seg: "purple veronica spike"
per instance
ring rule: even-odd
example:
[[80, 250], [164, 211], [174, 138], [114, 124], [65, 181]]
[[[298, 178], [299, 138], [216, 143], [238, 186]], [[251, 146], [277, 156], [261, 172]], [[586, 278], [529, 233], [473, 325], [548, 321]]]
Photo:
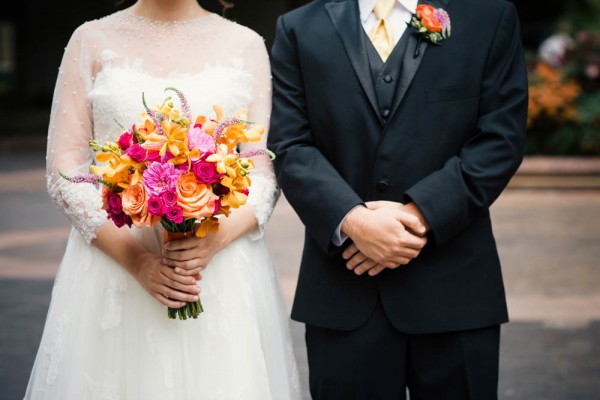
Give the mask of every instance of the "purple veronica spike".
[[227, 128], [232, 125], [234, 125], [240, 123], [252, 124], [252, 122], [240, 119], [241, 118], [236, 117], [232, 117], [224, 120], [216, 127], [214, 132], [215, 140], [219, 140], [226, 128]]
[[434, 12], [434, 17], [439, 21], [441, 25], [444, 30], [448, 29], [451, 27], [451, 23], [449, 15], [446, 10], [445, 10], [441, 8], [437, 8]]
[[102, 184], [112, 189], [115, 187], [111, 184], [102, 179], [100, 176], [92, 174], [79, 174], [75, 176], [71, 177], [66, 175], [59, 171], [60, 176], [70, 182], [78, 184], [81, 183], [88, 183], [96, 185], [97, 184]]
[[264, 149], [252, 148], [253, 149], [248, 149], [241, 152], [239, 155], [242, 158], [250, 158], [258, 156], [266, 155], [270, 157], [271, 160], [275, 159], [275, 154], [269, 150], [268, 149]]
[[183, 93], [179, 90], [175, 88], [171, 87], [169, 87], [164, 90], [167, 91], [172, 91], [177, 94], [179, 98], [184, 116], [191, 122], [192, 120], [192, 114], [187, 99]]
[[157, 133], [157, 134], [165, 136], [163, 131], [160, 123], [163, 119], [162, 115], [156, 113], [149, 108], [146, 102], [144, 93], [142, 93], [142, 101], [145, 108], [146, 112], [148, 115], [153, 121], [156, 127]]

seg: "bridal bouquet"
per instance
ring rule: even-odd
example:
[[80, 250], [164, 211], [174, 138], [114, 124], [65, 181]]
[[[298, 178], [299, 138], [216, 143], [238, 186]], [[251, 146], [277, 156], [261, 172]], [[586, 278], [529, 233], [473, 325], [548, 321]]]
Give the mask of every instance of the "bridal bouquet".
[[[249, 122], [243, 110], [232, 116], [225, 116], [221, 106], [214, 106], [215, 118], [209, 120], [205, 115], [193, 119], [186, 97], [178, 89], [166, 88], [180, 99], [181, 111], [175, 108], [169, 96], [159, 107], [150, 109], [142, 93], [142, 100], [145, 110], [141, 123], [128, 129], [121, 127], [123, 133], [114, 141], [101, 144], [94, 140], [89, 144], [98, 154], [96, 158], [100, 165], [91, 166], [91, 174], [82, 174], [72, 177], [60, 174], [70, 182], [81, 183], [103, 184], [102, 197], [107, 216], [118, 227], [135, 225], [137, 227], [152, 226], [160, 221], [165, 230], [165, 241], [192, 235], [203, 237], [218, 230], [220, 216], [228, 217], [232, 210], [245, 204], [249, 193], [251, 182], [249, 174], [254, 165], [250, 157], [265, 153], [273, 156], [268, 150], [255, 150], [239, 153], [237, 149], [240, 143], [259, 141], [264, 131], [263, 127]], [[180, 319], [195, 318], [204, 310], [199, 300], [179, 309], [168, 309], [168, 317], [174, 320], [178, 314]]]

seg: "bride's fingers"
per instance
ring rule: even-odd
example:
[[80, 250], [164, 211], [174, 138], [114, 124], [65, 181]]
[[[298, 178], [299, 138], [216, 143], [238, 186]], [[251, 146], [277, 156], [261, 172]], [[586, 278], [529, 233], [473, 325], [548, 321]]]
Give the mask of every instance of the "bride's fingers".
[[182, 292], [174, 289], [164, 284], [157, 287], [156, 291], [161, 294], [168, 299], [183, 302], [196, 302], [200, 297], [196, 294], [191, 294]]
[[194, 285], [196, 284], [196, 280], [190, 276], [188, 276], [182, 275], [176, 272], [173, 268], [166, 266], [165, 266], [161, 268], [161, 274], [168, 278], [169, 279], [176, 281], [181, 284], [186, 285]]
[[171, 300], [158, 293], [154, 293], [152, 296], [158, 301], [162, 304], [168, 307], [173, 308], [180, 308], [186, 305], [186, 303], [177, 301]]
[[163, 263], [173, 268], [175, 273], [186, 276], [191, 276], [200, 272], [205, 268], [208, 263], [204, 258], [197, 258], [187, 261], [177, 261], [166, 259], [163, 260]]
[[201, 253], [200, 249], [194, 248], [195, 249], [181, 250], [174, 251], [166, 250], [163, 251], [163, 256], [169, 259], [176, 261], [187, 261], [192, 260], [198, 257], [198, 253]]
[[204, 266], [200, 266], [189, 270], [185, 269], [175, 268], [174, 271], [176, 273], [186, 277], [197, 277], [199, 274], [201, 280], [203, 278], [200, 274], [204, 271], [206, 267]]
[[[200, 293], [200, 289], [193, 278], [179, 275], [172, 272], [173, 278], [169, 277], [167, 274], [163, 274], [162, 280], [162, 284], [172, 289], [188, 294], [196, 295]], [[185, 283], [180, 283], [181, 280], [185, 281]]]
[[164, 249], [168, 251], [175, 251], [186, 250], [191, 249], [198, 246], [201, 238], [191, 237], [192, 238], [180, 239], [171, 241], [164, 245]]

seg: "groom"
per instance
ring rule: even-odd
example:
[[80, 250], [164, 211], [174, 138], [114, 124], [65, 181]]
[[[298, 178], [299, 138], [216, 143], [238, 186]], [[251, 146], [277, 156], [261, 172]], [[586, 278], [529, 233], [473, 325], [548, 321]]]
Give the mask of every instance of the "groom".
[[[365, 400], [404, 399], [407, 386], [413, 399], [497, 399], [500, 325], [508, 320], [502, 277], [488, 209], [507, 184], [522, 160], [527, 104], [527, 81], [515, 6], [504, 0], [422, 0], [434, 8], [420, 7], [419, 30], [408, 24], [417, 7], [417, 0], [316, 0], [279, 18], [272, 54], [274, 101], [269, 146], [276, 154], [275, 167], [280, 185], [306, 227], [304, 250], [292, 318], [305, 323], [312, 397], [316, 399]], [[450, 22], [452, 31], [438, 32]]]

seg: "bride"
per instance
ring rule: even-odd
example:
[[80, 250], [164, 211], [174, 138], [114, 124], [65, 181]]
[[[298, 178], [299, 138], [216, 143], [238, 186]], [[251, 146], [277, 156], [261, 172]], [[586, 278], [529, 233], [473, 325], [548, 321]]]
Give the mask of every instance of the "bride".
[[[25, 399], [144, 399], [206, 399], [283, 400], [301, 397], [286, 316], [272, 262], [263, 239], [263, 231], [279, 194], [269, 159], [255, 159], [249, 203], [222, 221], [219, 232], [202, 239], [187, 239], [162, 246], [162, 228], [117, 228], [107, 220], [98, 188], [88, 184], [74, 184], [60, 178], [58, 171], [70, 175], [89, 172], [92, 157], [87, 142], [113, 140], [120, 132], [115, 120], [128, 127], [137, 122], [142, 109], [141, 94], [152, 104], [163, 102], [165, 87], [175, 87], [186, 93], [194, 115], [212, 115], [212, 104], [221, 104], [229, 116], [240, 108], [248, 108], [250, 120], [269, 126], [271, 88], [268, 56], [262, 39], [252, 31], [202, 9], [195, 0], [140, 0], [130, 8], [79, 26], [67, 45], [59, 72], [52, 108], [47, 159], [48, 192], [74, 225], [56, 280], [44, 332], [26, 392]], [[205, 311], [197, 320], [180, 321], [167, 319], [166, 306], [178, 307], [200, 295]], [[203, 275], [198, 284], [191, 276], [198, 272]], [[260, 145], [265, 145], [266, 133]]]

